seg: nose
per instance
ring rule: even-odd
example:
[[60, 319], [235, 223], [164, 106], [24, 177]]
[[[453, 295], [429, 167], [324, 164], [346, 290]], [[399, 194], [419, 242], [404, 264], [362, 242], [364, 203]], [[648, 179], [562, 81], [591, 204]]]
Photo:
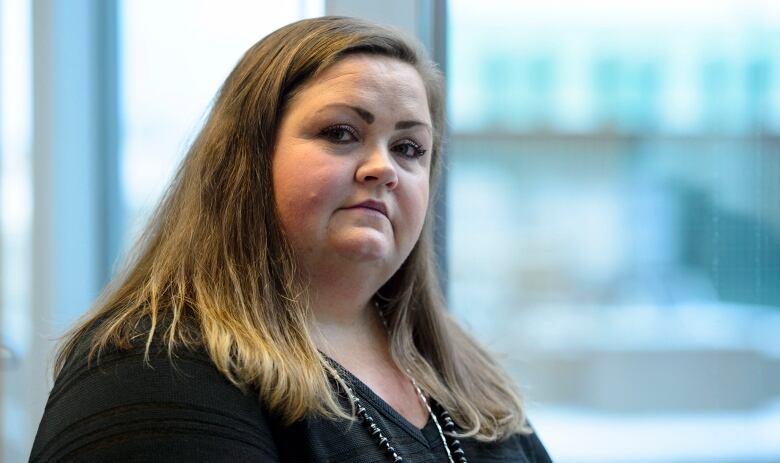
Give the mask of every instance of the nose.
[[357, 169], [356, 174], [356, 180], [361, 183], [375, 183], [378, 185], [384, 185], [393, 190], [397, 185], [398, 181], [397, 171], [390, 154], [385, 148], [376, 148], [364, 157]]

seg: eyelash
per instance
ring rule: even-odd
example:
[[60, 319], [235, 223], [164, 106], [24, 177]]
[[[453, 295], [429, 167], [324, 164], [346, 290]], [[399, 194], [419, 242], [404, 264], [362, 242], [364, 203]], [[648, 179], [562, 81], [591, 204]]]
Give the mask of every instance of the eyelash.
[[[345, 132], [349, 133], [355, 141], [359, 139], [357, 131], [349, 125], [345, 124], [337, 124], [325, 128], [320, 132], [320, 136], [335, 144], [346, 144], [351, 142], [354, 140], [343, 140], [338, 137], [333, 136], [342, 130], [341, 135]], [[419, 144], [413, 140], [409, 139], [404, 139], [399, 143], [394, 145], [392, 149], [396, 152], [394, 149], [400, 146], [408, 146], [412, 148], [413, 152], [411, 155], [401, 154], [401, 156], [410, 159], [414, 159], [422, 157], [427, 151]]]
[[408, 155], [402, 154], [402, 156], [409, 158], [419, 158], [423, 156], [426, 152], [421, 146], [412, 140], [408, 139], [404, 139], [406, 140], [402, 140], [402, 143], [395, 145], [393, 148], [406, 145], [411, 147], [413, 151], [413, 155]]
[[333, 134], [339, 131], [343, 131], [349, 133], [354, 139], [358, 139], [358, 134], [356, 130], [352, 127], [348, 125], [344, 124], [335, 124], [337, 125], [330, 126], [322, 130], [320, 134], [323, 137], [329, 140], [330, 142], [338, 144], [345, 144], [350, 142], [353, 140], [340, 140], [333, 136]]

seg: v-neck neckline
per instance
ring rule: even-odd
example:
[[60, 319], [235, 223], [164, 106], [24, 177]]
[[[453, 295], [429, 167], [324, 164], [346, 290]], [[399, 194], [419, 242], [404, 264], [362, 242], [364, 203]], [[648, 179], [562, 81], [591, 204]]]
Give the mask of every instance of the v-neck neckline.
[[[413, 424], [396, 410], [361, 380], [336, 361], [324, 354], [325, 358], [333, 364], [345, 378], [347, 384], [351, 386], [355, 392], [370, 403], [377, 411], [403, 429], [411, 436], [429, 449], [435, 446], [437, 440], [429, 438], [434, 434], [430, 431], [435, 425], [431, 417], [430, 413], [428, 413], [426, 424], [423, 428], [419, 428]], [[438, 432], [435, 437], [439, 439]]]

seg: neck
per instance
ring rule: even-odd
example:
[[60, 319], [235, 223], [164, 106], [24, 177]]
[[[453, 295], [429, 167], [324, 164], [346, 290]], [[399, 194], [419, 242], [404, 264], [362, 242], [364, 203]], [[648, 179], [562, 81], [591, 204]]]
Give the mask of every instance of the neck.
[[315, 345], [323, 352], [341, 363], [346, 361], [345, 356], [366, 354], [387, 349], [386, 333], [377, 309], [372, 300], [375, 291], [374, 287], [361, 287], [355, 284], [357, 280], [353, 280], [351, 286], [347, 288], [333, 281], [329, 281], [324, 284], [309, 283], [309, 293], [313, 315], [310, 328], [314, 338]]
[[386, 332], [380, 320], [378, 310], [372, 302], [376, 292], [396, 270], [383, 261], [364, 261], [360, 262], [328, 255], [322, 258], [307, 256], [300, 264], [306, 269], [307, 291], [313, 315], [310, 325], [315, 344], [321, 351], [343, 364], [348, 363], [344, 356], [353, 356], [381, 352], [388, 352]]
[[363, 313], [360, 317], [356, 317], [353, 323], [347, 324], [340, 322], [322, 321], [315, 315], [315, 326], [313, 330], [315, 345], [323, 352], [346, 366], [350, 363], [346, 358], [354, 358], [364, 356], [370, 356], [387, 351], [387, 337], [377, 313], [373, 313], [376, 309], [372, 306]]
[[362, 379], [367, 378], [363, 375], [367, 371], [373, 370], [379, 365], [386, 365], [392, 363], [390, 355], [389, 342], [386, 329], [382, 322], [379, 310], [371, 300], [367, 300], [362, 306], [347, 310], [336, 308], [326, 310], [320, 300], [313, 299], [314, 317], [312, 333], [314, 338], [314, 342], [319, 350], [342, 365]]
[[305, 259], [302, 263], [302, 267], [306, 269], [307, 284], [311, 305], [319, 322], [330, 324], [339, 324], [347, 327], [366, 319], [366, 311], [375, 311], [371, 302], [376, 292], [387, 280], [395, 270], [386, 266], [383, 262], [356, 262], [331, 256], [324, 258], [313, 258]]

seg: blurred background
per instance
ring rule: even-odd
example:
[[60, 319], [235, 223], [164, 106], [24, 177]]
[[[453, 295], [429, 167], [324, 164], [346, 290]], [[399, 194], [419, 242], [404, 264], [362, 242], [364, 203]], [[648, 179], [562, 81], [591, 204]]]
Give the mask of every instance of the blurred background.
[[147, 218], [200, 125], [221, 82], [245, 50], [264, 35], [293, 20], [325, 14], [361, 16], [405, 29], [423, 42], [445, 71], [449, 96], [446, 184], [439, 207], [444, 223], [439, 243], [451, 309], [503, 362], [522, 388], [532, 421], [556, 463], [629, 463], [780, 462], [780, 2], [769, 0], [544, 1], [400, 0], [394, 2], [331, 0], [270, 1], [0, 0], [0, 462], [26, 461], [51, 383], [50, 370], [53, 343], [91, 304]]

